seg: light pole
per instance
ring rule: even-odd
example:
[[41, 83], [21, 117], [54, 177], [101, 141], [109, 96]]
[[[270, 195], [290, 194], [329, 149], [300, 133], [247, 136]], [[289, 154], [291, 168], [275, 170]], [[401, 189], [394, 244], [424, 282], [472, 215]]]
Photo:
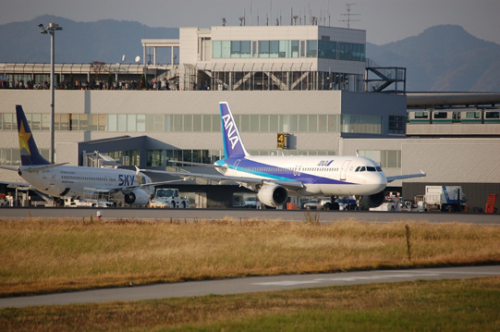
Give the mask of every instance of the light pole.
[[49, 33], [51, 36], [51, 76], [50, 80], [51, 100], [51, 106], [50, 129], [50, 135], [51, 139], [50, 146], [50, 161], [53, 165], [55, 163], [54, 156], [55, 156], [54, 143], [54, 119], [55, 115], [54, 100], [54, 56], [55, 31], [63, 29], [57, 23], [50, 23], [48, 27], [44, 28], [43, 24], [38, 24], [38, 27], [42, 30], [41, 33], [45, 34]]

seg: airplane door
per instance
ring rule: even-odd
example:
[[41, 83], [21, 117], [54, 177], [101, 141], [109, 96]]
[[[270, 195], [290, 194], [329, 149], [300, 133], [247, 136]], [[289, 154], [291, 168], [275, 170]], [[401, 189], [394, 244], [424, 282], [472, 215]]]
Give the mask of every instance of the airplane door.
[[349, 165], [351, 161], [352, 160], [345, 160], [343, 164], [340, 173], [340, 180], [346, 180], [346, 173]]

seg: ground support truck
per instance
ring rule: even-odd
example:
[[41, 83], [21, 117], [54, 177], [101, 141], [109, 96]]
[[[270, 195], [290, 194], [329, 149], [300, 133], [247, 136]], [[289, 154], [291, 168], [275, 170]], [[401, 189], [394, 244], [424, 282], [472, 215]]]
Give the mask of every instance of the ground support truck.
[[155, 194], [153, 199], [152, 197], [149, 207], [158, 208], [190, 208], [189, 201], [186, 197], [180, 197], [178, 189], [172, 188], [157, 188]]
[[428, 211], [439, 210], [445, 212], [457, 212], [464, 211], [466, 204], [465, 194], [463, 192], [461, 186], [426, 186], [425, 190], [424, 201]]

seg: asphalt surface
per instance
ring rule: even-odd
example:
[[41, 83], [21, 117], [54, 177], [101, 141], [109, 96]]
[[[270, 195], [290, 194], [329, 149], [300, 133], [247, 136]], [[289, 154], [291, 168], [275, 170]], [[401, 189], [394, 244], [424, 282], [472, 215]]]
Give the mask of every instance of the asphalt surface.
[[[272, 220], [305, 221], [305, 210], [266, 210], [244, 209], [159, 209], [133, 208], [45, 208], [0, 208], [0, 219], [16, 219], [32, 217], [75, 218], [84, 218], [88, 220], [91, 215], [95, 220], [97, 211], [101, 211], [103, 219], [138, 219], [191, 221], [196, 220], [219, 220], [225, 218], [236, 220], [256, 219], [261, 220]], [[386, 222], [405, 221], [409, 220], [416, 221], [441, 222], [458, 222], [478, 224], [500, 225], [500, 214], [447, 213], [435, 212], [420, 213], [416, 212], [386, 212], [364, 211], [319, 211], [319, 222], [328, 222], [353, 219], [353, 220], [382, 223]], [[313, 216], [317, 211], [312, 211]]]
[[134, 301], [167, 298], [201, 296], [212, 294], [223, 295], [228, 294], [247, 293], [330, 286], [335, 285], [339, 286], [361, 284], [398, 282], [427, 279], [458, 279], [491, 276], [500, 276], [500, 266], [481, 266], [477, 267], [462, 267], [400, 270], [381, 270], [358, 272], [270, 276], [204, 281], [187, 282], [167, 284], [158, 284], [147, 286], [103, 289], [95, 290], [10, 298], [0, 298], [0, 308], [11, 307], [41, 306], [52, 305], [62, 305], [82, 303], [92, 303], [118, 301]]

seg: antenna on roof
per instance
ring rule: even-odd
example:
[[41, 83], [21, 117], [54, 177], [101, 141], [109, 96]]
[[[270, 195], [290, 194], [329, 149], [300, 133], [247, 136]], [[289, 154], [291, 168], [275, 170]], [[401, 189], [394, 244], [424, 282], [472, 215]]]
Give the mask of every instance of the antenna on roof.
[[356, 22], [361, 20], [353, 20], [352, 21], [351, 16], [360, 16], [360, 14], [355, 14], [351, 13], [351, 6], [357, 5], [354, 3], [346, 3], [347, 10], [347, 14], [341, 14], [341, 16], [347, 16], [347, 20], [339, 20], [339, 21], [348, 23], [347, 24], [347, 28], [350, 29], [350, 22]]
[[250, 1], [250, 26], [252, 26], [252, 1]]
[[329, 9], [330, 0], [328, 0], [327, 5], [327, 12], [328, 20], [328, 24], [329, 28], [331, 26], [330, 23], [330, 7]]

